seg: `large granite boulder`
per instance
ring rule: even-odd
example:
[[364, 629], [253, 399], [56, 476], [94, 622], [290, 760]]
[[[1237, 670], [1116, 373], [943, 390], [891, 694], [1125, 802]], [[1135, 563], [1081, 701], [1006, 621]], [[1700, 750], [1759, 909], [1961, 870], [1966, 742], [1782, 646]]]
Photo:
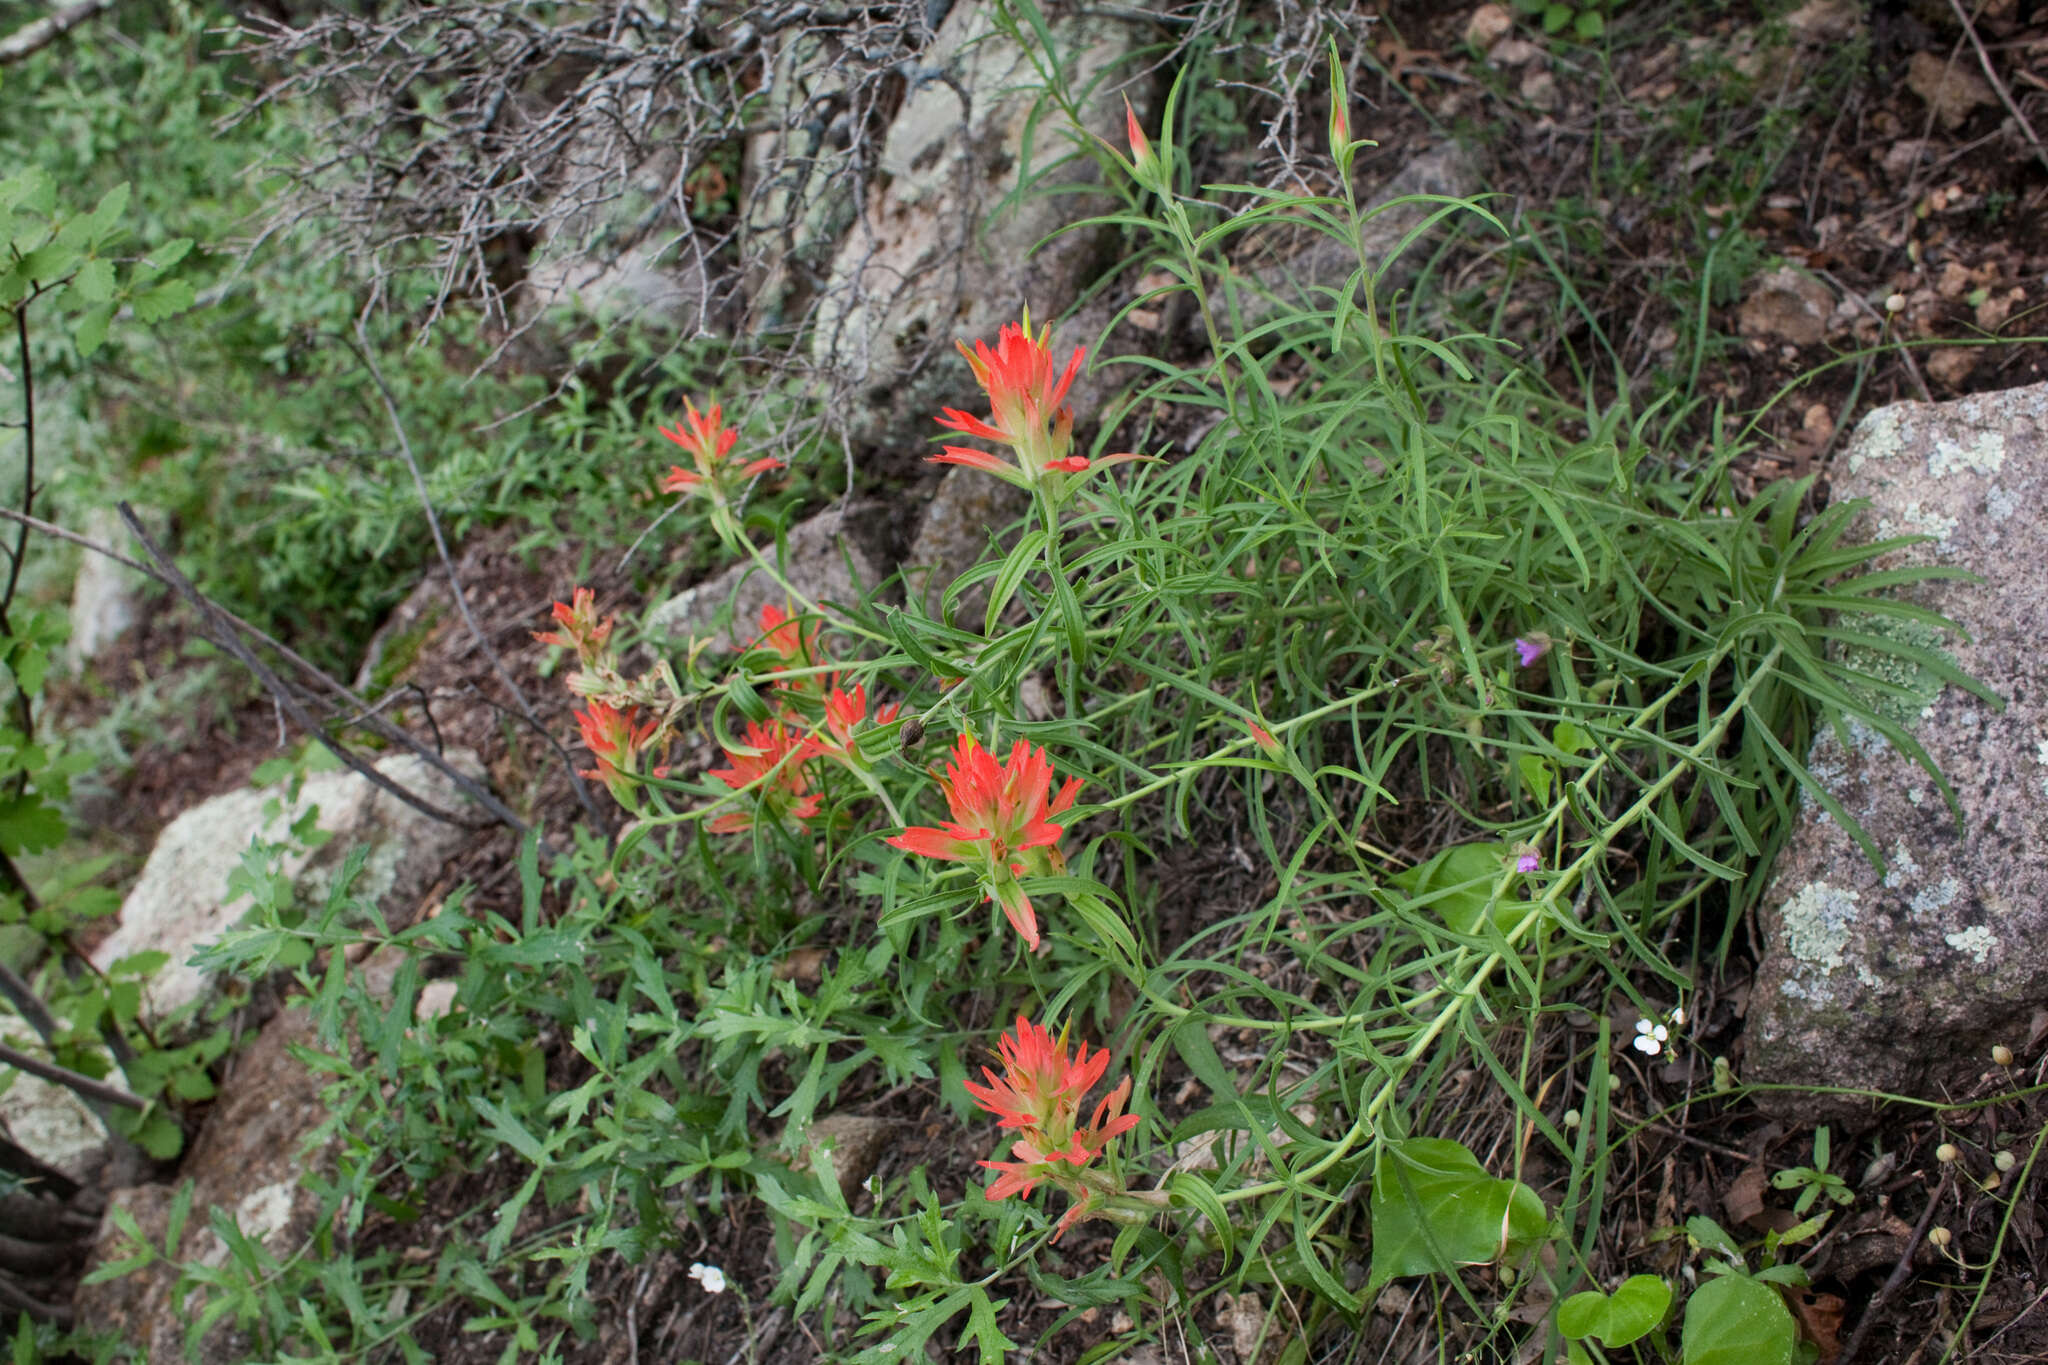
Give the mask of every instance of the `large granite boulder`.
[[[240, 922], [249, 909], [246, 899], [230, 899], [228, 882], [253, 841], [284, 844], [280, 868], [308, 898], [322, 897], [349, 851], [367, 844], [370, 855], [353, 890], [378, 905], [395, 928], [415, 920], [420, 900], [471, 831], [435, 820], [351, 771], [328, 771], [306, 777], [294, 802], [285, 784], [230, 792], [186, 811], [163, 830], [139, 878], [124, 900], [118, 927], [91, 954], [102, 971], [133, 954], [162, 950], [171, 959], [148, 981], [144, 1012], [158, 1022], [217, 995], [221, 984], [215, 975], [190, 964], [191, 956]], [[377, 763], [377, 772], [431, 804], [455, 813], [471, 808], [451, 780], [414, 755], [399, 755]], [[318, 807], [316, 827], [327, 838], [316, 847], [288, 837], [290, 825], [310, 807]], [[480, 759], [466, 751], [450, 751], [450, 764], [480, 781], [485, 775]]]
[[[66, 663], [74, 672], [100, 657], [141, 618], [141, 577], [132, 569], [95, 552], [85, 551], [80, 559], [70, 607], [71, 633], [65, 648]], [[136, 552], [131, 535], [113, 509], [95, 507], [86, 512], [81, 532], [92, 540], [133, 556]]]
[[[1761, 918], [1767, 947], [1749, 1006], [1744, 1078], [1750, 1082], [1858, 1088], [1932, 1096], [1956, 1093], [1988, 1068], [1993, 1045], [2025, 1046], [2031, 1018], [2048, 1000], [2048, 729], [2048, 383], [1941, 404], [1903, 403], [1872, 413], [1857, 428], [1838, 468], [1834, 497], [1871, 500], [1858, 528], [1865, 539], [1923, 533], [1932, 541], [1887, 556], [1880, 567], [1933, 562], [1968, 569], [1981, 581], [1935, 581], [1908, 588], [1909, 598], [1961, 624], [1966, 640], [1893, 617], [1859, 617], [1855, 627], [1936, 648], [2007, 701], [2003, 710], [1920, 669], [1872, 654], [1862, 666], [1913, 693], [1911, 704], [1885, 699], [1951, 782], [1962, 810], [1961, 828], [1925, 771], [1866, 727], [1848, 725], [1846, 743], [1830, 730], [1815, 744], [1808, 763], [1816, 777], [1877, 842], [1886, 865], [1873, 868], [1841, 825], [1810, 798], [1778, 863]], [[1838, 1098], [1779, 1092], [1763, 1102], [1803, 1117], [1854, 1120], [1870, 1106]]]
[[[0, 1096], [0, 1132], [36, 1159], [84, 1185], [98, 1181], [117, 1150], [100, 1119], [71, 1089], [20, 1071], [11, 1071], [9, 1083]], [[120, 1071], [114, 1068], [104, 1079], [107, 1084], [124, 1090], [128, 1088]]]
[[832, 60], [823, 35], [800, 28], [781, 34], [765, 95], [769, 106], [760, 122], [769, 125], [747, 137], [743, 170], [742, 256], [748, 305], [747, 332], [756, 336], [783, 333], [795, 327], [831, 264], [837, 244], [857, 214], [860, 149], [850, 127], [850, 112], [842, 109], [829, 121], [812, 113], [833, 109], [848, 92], [847, 74]]
[[679, 173], [679, 151], [672, 147], [657, 148], [629, 168], [621, 161], [625, 154], [611, 130], [590, 130], [574, 138], [559, 158], [555, 197], [536, 215], [544, 227], [525, 275], [525, 302], [528, 310], [565, 306], [602, 324], [633, 322], [671, 332], [691, 332], [710, 324], [705, 305], [717, 302], [665, 259], [682, 235], [673, 218], [673, 186]]
[[[955, 338], [993, 338], [1027, 304], [1046, 321], [1071, 306], [1108, 261], [1116, 229], [1060, 230], [1115, 206], [1111, 195], [1016, 193], [1020, 177], [1047, 173], [1046, 185], [1088, 183], [1097, 169], [1068, 143], [1058, 113], [1037, 109], [1039, 80], [1027, 54], [997, 32], [992, 5], [955, 5], [925, 55], [923, 77], [913, 86], [884, 141], [875, 190], [839, 248], [817, 310], [814, 349], [821, 365], [853, 382], [859, 400], [847, 417], [853, 439], [874, 445], [924, 441], [937, 431], [930, 423], [941, 407], [977, 402], [972, 374], [950, 354]], [[1135, 25], [1096, 15], [1073, 14], [1049, 24], [1069, 88], [1083, 93], [1087, 131], [1123, 143], [1123, 105], [1106, 77], [1142, 34]], [[1048, 173], [1047, 166], [1065, 155], [1074, 159]]]

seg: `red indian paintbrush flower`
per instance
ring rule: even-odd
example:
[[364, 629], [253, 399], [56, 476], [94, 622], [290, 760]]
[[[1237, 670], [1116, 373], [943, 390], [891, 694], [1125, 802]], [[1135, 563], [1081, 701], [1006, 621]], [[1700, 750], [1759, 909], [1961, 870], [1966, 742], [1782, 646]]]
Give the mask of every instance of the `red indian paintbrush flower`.
[[[749, 648], [772, 654], [780, 661], [769, 665], [770, 673], [809, 669], [826, 662], [828, 657], [819, 650], [820, 623], [815, 619], [796, 618], [772, 603], [763, 605], [759, 618], [761, 634]], [[826, 675], [818, 673], [802, 673], [796, 676], [776, 678], [774, 686], [814, 694], [821, 694], [827, 687]]]
[[1348, 114], [1348, 93], [1343, 71], [1339, 64], [1336, 47], [1333, 42], [1328, 53], [1330, 74], [1330, 109], [1327, 132], [1329, 149], [1333, 157], [1338, 159], [1341, 168], [1348, 165], [1353, 144]]
[[[867, 696], [863, 684], [856, 684], [851, 694], [835, 685], [826, 699], [824, 709], [824, 721], [828, 738], [820, 737], [812, 741], [817, 751], [851, 765], [859, 766], [853, 745], [856, 728], [869, 717]], [[877, 706], [872, 718], [875, 725], [886, 725], [895, 719], [900, 709], [899, 704]]]
[[1030, 949], [1035, 950], [1040, 942], [1034, 909], [1016, 878], [1026, 875], [1049, 875], [1065, 870], [1057, 844], [1064, 827], [1049, 820], [1071, 807], [1082, 782], [1077, 778], [1067, 780], [1057, 797], [1048, 801], [1053, 770], [1045, 751], [1020, 740], [1013, 747], [1008, 762], [1000, 765], [970, 734], [960, 735], [944, 776], [938, 779], [953, 818], [939, 827], [912, 827], [884, 841], [918, 855], [979, 866], [987, 898], [997, 900]]
[[1076, 345], [1064, 369], [1055, 375], [1049, 325], [1033, 337], [1027, 308], [1022, 323], [1002, 326], [994, 350], [979, 340], [971, 351], [964, 342], [955, 342], [989, 399], [992, 413], [986, 420], [954, 408], [945, 408], [938, 424], [966, 435], [1009, 446], [1018, 458], [1016, 464], [978, 448], [947, 446], [930, 461], [978, 468], [1026, 489], [1054, 474], [1075, 474], [1143, 457], [1124, 453], [1092, 460], [1072, 453], [1073, 412], [1063, 402], [1085, 356], [1085, 348]]
[[572, 593], [572, 604], [553, 603], [552, 616], [561, 629], [555, 632], [534, 632], [534, 638], [539, 642], [572, 650], [585, 667], [592, 667], [602, 652], [613, 626], [613, 618], [608, 616], [601, 623], [597, 617], [593, 591], [578, 586]]
[[1114, 1138], [1138, 1125], [1138, 1116], [1121, 1112], [1133, 1085], [1127, 1076], [1097, 1105], [1089, 1124], [1079, 1124], [1086, 1093], [1104, 1076], [1110, 1057], [1104, 1049], [1091, 1054], [1084, 1042], [1069, 1058], [1065, 1032], [1058, 1038], [1019, 1015], [1014, 1029], [998, 1041], [1005, 1072], [1000, 1078], [991, 1068], [982, 1068], [986, 1084], [964, 1081], [965, 1089], [980, 1107], [997, 1116], [1001, 1127], [1019, 1131], [1011, 1149], [1015, 1161], [984, 1161], [979, 1164], [998, 1173], [985, 1192], [990, 1201], [1029, 1194], [1039, 1181], [1049, 1182], [1067, 1192], [1074, 1201], [1055, 1231], [1055, 1240], [1073, 1223], [1101, 1211], [1103, 1202], [1121, 1189], [1105, 1172], [1086, 1170]]
[[597, 760], [597, 767], [579, 774], [602, 782], [621, 804], [627, 804], [630, 790], [640, 771], [640, 758], [659, 728], [658, 719], [638, 723], [638, 707], [617, 708], [592, 698], [586, 709], [575, 714], [583, 742]]
[[693, 455], [694, 471], [675, 465], [660, 487], [667, 492], [701, 492], [722, 504], [738, 491], [738, 486], [757, 475], [783, 466], [782, 460], [767, 456], [737, 466], [726, 459], [739, 438], [737, 431], [724, 427], [721, 406], [713, 402], [703, 414], [686, 398], [686, 419], [674, 427], [657, 426], [662, 435]]
[[765, 820], [773, 823], [802, 822], [819, 812], [823, 794], [810, 790], [804, 763], [816, 751], [813, 743], [778, 719], [769, 724], [749, 721], [741, 748], [723, 750], [731, 767], [710, 770], [709, 775], [735, 791], [752, 789], [753, 808], [726, 812], [709, 821], [708, 828], [717, 833], [742, 832]]

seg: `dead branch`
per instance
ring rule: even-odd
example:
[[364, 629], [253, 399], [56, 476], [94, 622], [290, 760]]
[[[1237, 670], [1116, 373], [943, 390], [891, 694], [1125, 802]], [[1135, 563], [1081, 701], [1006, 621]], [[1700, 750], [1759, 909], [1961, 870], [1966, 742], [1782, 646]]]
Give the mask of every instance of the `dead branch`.
[[1978, 57], [1981, 69], [2007, 110], [2012, 115], [2044, 169], [2048, 169], [2048, 152], [1996, 69], [1977, 32], [1973, 21], [1958, 0], [1949, 1]]
[[[421, 759], [501, 821], [523, 831], [526, 826], [482, 785], [447, 761], [437, 744], [430, 746], [381, 716], [385, 703], [371, 703], [283, 643], [219, 605], [211, 603], [215, 619], [274, 653], [319, 687], [323, 697], [304, 687], [293, 688], [301, 702], [316, 702], [341, 715], [338, 724], [345, 729], [361, 725], [389, 743], [398, 745]], [[0, 520], [9, 520], [115, 561], [174, 592], [176, 585], [155, 569], [84, 535], [5, 507], [0, 507]]]
[[455, 604], [475, 644], [483, 652], [502, 685], [510, 692], [527, 724], [551, 748], [567, 772], [574, 791], [594, 827], [604, 829], [606, 824], [573, 760], [554, 733], [541, 722], [532, 705], [477, 622], [444, 535], [422, 471], [394, 397], [378, 363], [360, 316], [357, 322], [357, 353], [377, 388], [412, 478]]
[[67, 32], [112, 6], [114, 0], [77, 0], [77, 2], [24, 26], [0, 41], [0, 65], [6, 65], [22, 59], [48, 45]]
[[65, 1087], [84, 1098], [139, 1110], [147, 1108], [146, 1102], [133, 1094], [58, 1065], [44, 1061], [0, 1043], [0, 1062]]
[[[732, 214], [708, 219], [693, 201], [706, 184], [733, 177], [748, 139], [769, 130], [801, 134], [795, 156], [767, 173], [796, 169], [784, 219], [795, 224], [821, 197], [852, 185], [843, 149], [879, 134], [901, 83], [900, 69], [929, 39], [928, 6], [920, 0], [846, 8], [808, 3], [651, 5], [635, 0], [584, 0], [541, 12], [519, 0], [484, 0], [457, 7], [402, 4], [368, 15], [328, 13], [300, 26], [252, 18], [242, 32], [243, 49], [265, 69], [289, 72], [256, 95], [249, 110], [284, 101], [330, 112], [313, 143], [326, 149], [309, 164], [291, 168], [300, 191], [267, 227], [264, 237], [317, 219], [324, 241], [363, 260], [387, 286], [408, 273], [432, 282], [428, 326], [455, 300], [474, 300], [494, 322], [514, 322], [508, 303], [528, 251], [574, 253], [606, 265], [633, 251], [683, 261], [697, 328], [737, 313], [741, 294], [733, 254], [747, 249]], [[801, 60], [777, 62], [780, 53], [799, 44]]]
[[69, 1306], [45, 1303], [16, 1288], [4, 1277], [0, 1277], [0, 1308], [27, 1313], [30, 1317], [68, 1329], [73, 1323], [73, 1312]]
[[[118, 502], [117, 511], [170, 586], [213, 628], [208, 632], [257, 677], [288, 716], [305, 733], [317, 740], [344, 764], [373, 785], [433, 819], [464, 828], [481, 828], [477, 822], [449, 812], [400, 786], [333, 738], [307, 713], [295, 690], [262, 662], [225, 621], [225, 613], [197, 590], [145, 531], [130, 505]], [[524, 833], [525, 823], [493, 799], [493, 815]]]

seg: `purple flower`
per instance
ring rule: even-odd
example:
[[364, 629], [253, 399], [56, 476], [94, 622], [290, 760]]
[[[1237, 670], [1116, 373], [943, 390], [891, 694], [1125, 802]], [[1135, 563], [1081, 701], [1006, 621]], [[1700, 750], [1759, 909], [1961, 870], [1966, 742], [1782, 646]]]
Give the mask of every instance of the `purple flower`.
[[1517, 873], [1528, 874], [1539, 870], [1541, 864], [1539, 855], [1531, 851], [1522, 853], [1517, 860], [1516, 869]]
[[1528, 667], [1541, 658], [1549, 650], [1550, 642], [1546, 636], [1538, 635], [1528, 638], [1517, 637], [1513, 642], [1522, 667]]

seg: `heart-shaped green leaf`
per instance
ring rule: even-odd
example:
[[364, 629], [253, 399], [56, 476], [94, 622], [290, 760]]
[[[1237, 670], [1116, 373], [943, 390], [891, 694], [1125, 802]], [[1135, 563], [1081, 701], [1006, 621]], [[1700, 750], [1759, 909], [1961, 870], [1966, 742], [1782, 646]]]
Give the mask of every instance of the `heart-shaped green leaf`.
[[1371, 1199], [1372, 1251], [1370, 1292], [1394, 1277], [1431, 1273], [1493, 1261], [1531, 1244], [1547, 1232], [1547, 1214], [1539, 1197], [1523, 1183], [1489, 1176], [1469, 1150], [1453, 1140], [1431, 1138], [1386, 1141], [1379, 1151]]
[[1671, 1304], [1672, 1292], [1670, 1285], [1656, 1276], [1636, 1275], [1623, 1282], [1611, 1295], [1594, 1290], [1573, 1295], [1560, 1305], [1557, 1316], [1559, 1334], [1572, 1339], [1593, 1337], [1609, 1348], [1618, 1348], [1637, 1340], [1661, 1324]]
[[1682, 1365], [1790, 1365], [1797, 1339], [1796, 1324], [1777, 1289], [1744, 1276], [1730, 1274], [1707, 1281], [1693, 1293], [1686, 1307], [1681, 1346]]
[[1443, 921], [1454, 932], [1468, 935], [1477, 933], [1490, 905], [1495, 923], [1504, 931], [1529, 910], [1526, 903], [1510, 897], [1495, 901], [1493, 892], [1501, 883], [1514, 851], [1510, 844], [1499, 842], [1459, 844], [1391, 877], [1390, 881], [1408, 893], [1411, 899]]

